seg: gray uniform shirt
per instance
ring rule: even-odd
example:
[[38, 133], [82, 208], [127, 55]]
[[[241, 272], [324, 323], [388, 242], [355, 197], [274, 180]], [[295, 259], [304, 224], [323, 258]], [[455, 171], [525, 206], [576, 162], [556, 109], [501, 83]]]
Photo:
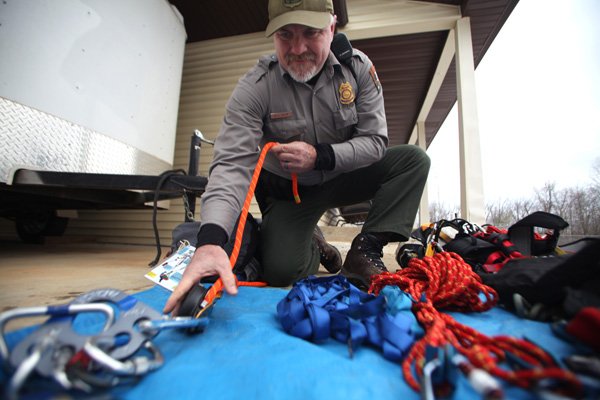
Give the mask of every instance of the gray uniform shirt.
[[[352, 62], [358, 82], [354, 78], [349, 67], [338, 62], [331, 52], [315, 85], [294, 81], [280, 65], [275, 55], [263, 56], [253, 68], [239, 81], [226, 106], [224, 119], [215, 144], [213, 161], [210, 168], [208, 185], [201, 199], [201, 219], [204, 224], [216, 224], [230, 233], [241, 210], [261, 148], [265, 143], [273, 141], [282, 143], [300, 140], [312, 144], [324, 143], [331, 144], [335, 155], [335, 168], [330, 171], [315, 170], [298, 175], [299, 185], [319, 185], [343, 173], [370, 165], [383, 157], [388, 139], [382, 90], [372, 63], [364, 53], [354, 48]], [[263, 168], [280, 176], [290, 178], [290, 173], [282, 169], [276, 157], [268, 154]]]

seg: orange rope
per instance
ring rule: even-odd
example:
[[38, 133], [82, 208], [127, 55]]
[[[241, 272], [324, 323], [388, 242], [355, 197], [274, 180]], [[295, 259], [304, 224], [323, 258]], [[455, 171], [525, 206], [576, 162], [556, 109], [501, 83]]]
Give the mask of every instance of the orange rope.
[[[241, 248], [243, 234], [251, 202], [253, 197], [260, 173], [262, 169], [266, 155], [270, 149], [279, 143], [273, 142], [269, 142], [263, 148], [260, 154], [252, 176], [247, 194], [241, 212], [235, 238], [233, 249], [230, 258], [230, 264], [233, 270]], [[196, 317], [200, 316], [202, 312], [211, 306], [217, 298], [221, 297], [223, 286], [222, 280], [219, 278], [207, 292], [204, 299], [202, 309]], [[298, 192], [297, 176], [294, 172], [292, 175], [292, 186], [295, 202], [300, 204], [300, 198]], [[265, 282], [240, 282], [236, 281], [237, 286], [246, 286], [263, 287], [267, 285]]]
[[300, 204], [302, 202], [301, 201], [298, 190], [298, 184], [297, 175], [296, 173], [292, 173], [291, 178], [292, 176], [292, 188], [294, 199], [296, 204]]
[[[441, 348], [449, 344], [469, 360], [471, 364], [513, 384], [527, 389], [532, 387], [539, 381], [545, 378], [554, 378], [565, 382], [572, 392], [580, 393], [581, 385], [575, 375], [559, 367], [550, 355], [531, 342], [506, 336], [487, 337], [474, 329], [459, 323], [447, 314], [441, 313], [438, 309], [468, 312], [474, 311], [479, 312], [486, 311], [496, 305], [498, 296], [494, 289], [483, 284], [481, 279], [459, 255], [451, 252], [440, 252], [431, 257], [415, 258], [410, 261], [408, 267], [393, 273], [383, 273], [372, 277], [370, 292], [377, 294], [387, 285], [397, 286], [410, 295], [417, 301], [412, 308], [415, 315], [425, 331], [424, 337], [414, 344], [402, 365], [403, 374], [408, 384], [416, 391], [421, 390], [418, 379], [422, 376], [425, 359], [425, 351], [428, 346]], [[532, 366], [532, 369], [508, 370], [499, 367], [498, 364], [506, 359], [507, 351]], [[486, 300], [480, 298], [481, 293]]]

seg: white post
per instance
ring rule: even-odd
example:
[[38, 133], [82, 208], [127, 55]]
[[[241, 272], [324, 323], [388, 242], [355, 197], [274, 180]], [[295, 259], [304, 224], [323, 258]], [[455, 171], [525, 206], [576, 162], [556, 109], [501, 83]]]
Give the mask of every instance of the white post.
[[[428, 191], [428, 185], [426, 182], [420, 202], [418, 217], [419, 222], [418, 226], [430, 222], [429, 210]], [[425, 121], [421, 120], [417, 120], [417, 143], [419, 147], [426, 151], [426, 138]]]
[[457, 94], [459, 129], [460, 184], [461, 188], [461, 217], [473, 223], [481, 224], [485, 223], [485, 216], [480, 144], [474, 73], [473, 51], [470, 24], [470, 20], [467, 16], [458, 20], [456, 24], [456, 58]]

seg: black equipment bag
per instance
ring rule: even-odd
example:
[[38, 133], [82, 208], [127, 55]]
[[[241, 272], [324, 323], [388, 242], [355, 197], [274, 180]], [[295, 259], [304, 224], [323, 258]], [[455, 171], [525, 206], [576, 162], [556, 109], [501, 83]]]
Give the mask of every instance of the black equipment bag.
[[492, 274], [480, 273], [483, 283], [493, 288], [498, 292], [501, 304], [511, 310], [515, 310], [515, 295], [522, 296], [530, 305], [539, 304], [553, 309], [552, 318], [572, 318], [581, 308], [589, 306], [600, 307], [600, 238], [585, 238], [561, 247], [566, 253], [562, 255], [534, 257], [526, 257], [509, 260], [500, 271]]
[[[246, 220], [242, 237], [242, 242], [239, 254], [233, 269], [234, 274], [238, 277], [238, 280], [249, 281], [254, 281], [258, 280], [259, 269], [260, 265], [258, 254], [258, 249], [260, 233], [260, 223], [249, 213]], [[189, 244], [195, 247], [197, 243], [197, 235], [201, 225], [201, 221], [195, 221], [191, 222], [185, 222], [175, 227], [172, 233], [172, 239], [171, 252], [176, 251], [181, 245]], [[230, 236], [229, 241], [225, 244], [224, 249], [230, 257], [234, 246], [236, 233], [238, 228], [239, 218]], [[202, 282], [214, 282], [217, 277], [210, 277], [202, 280]]]
[[497, 254], [497, 260], [507, 255], [504, 249], [489, 241], [470, 235], [459, 233], [454, 239], [443, 246], [443, 251], [453, 252], [458, 254], [472, 267], [475, 272], [483, 271], [489, 260], [492, 255]]

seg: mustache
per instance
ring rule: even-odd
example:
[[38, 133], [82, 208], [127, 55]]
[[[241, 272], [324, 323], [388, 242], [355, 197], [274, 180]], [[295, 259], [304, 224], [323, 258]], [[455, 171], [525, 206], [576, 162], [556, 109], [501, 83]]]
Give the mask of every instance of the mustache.
[[304, 54], [296, 55], [286, 55], [286, 60], [289, 64], [289, 62], [300, 61], [315, 61], [316, 58], [315, 54], [311, 53], [302, 53]]

